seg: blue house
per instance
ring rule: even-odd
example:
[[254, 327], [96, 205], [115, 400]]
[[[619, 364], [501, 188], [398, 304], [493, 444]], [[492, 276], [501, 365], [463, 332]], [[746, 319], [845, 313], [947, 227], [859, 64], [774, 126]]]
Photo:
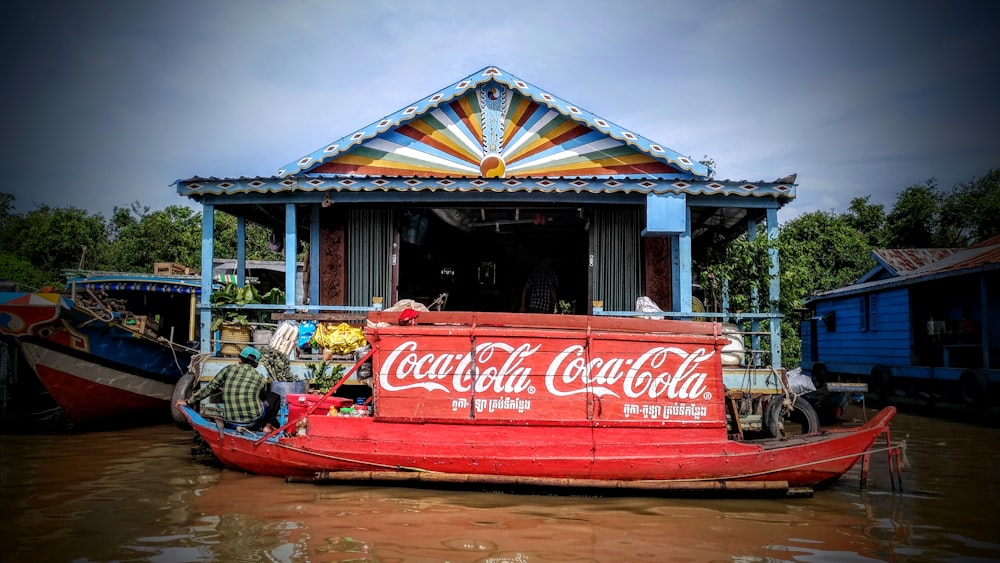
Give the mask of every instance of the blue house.
[[921, 249], [877, 250], [873, 252], [878, 265], [855, 284], [811, 296], [805, 303], [811, 315], [802, 324], [802, 367], [812, 371], [815, 380], [855, 379], [867, 382], [870, 389], [886, 396], [893, 392], [913, 392], [924, 397], [962, 401], [969, 404], [984, 405], [1000, 379], [1000, 236], [968, 249]]

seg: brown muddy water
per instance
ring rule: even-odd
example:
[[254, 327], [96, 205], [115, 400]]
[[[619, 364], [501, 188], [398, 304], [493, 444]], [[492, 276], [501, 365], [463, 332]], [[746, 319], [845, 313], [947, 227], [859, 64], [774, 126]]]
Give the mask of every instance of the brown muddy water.
[[[192, 433], [170, 426], [74, 434], [10, 434], [0, 436], [0, 561], [102, 562], [107, 561], [191, 562], [196, 561], [492, 561], [496, 562], [591, 561], [1000, 561], [1000, 429], [899, 413], [893, 423], [894, 437], [906, 442], [903, 493], [891, 491], [885, 455], [873, 455], [868, 491], [860, 492], [858, 467], [830, 489], [817, 492], [812, 498], [742, 499], [564, 496], [288, 483], [281, 479], [251, 476], [191, 460]], [[858, 407], [852, 407], [851, 416], [865, 415]]]

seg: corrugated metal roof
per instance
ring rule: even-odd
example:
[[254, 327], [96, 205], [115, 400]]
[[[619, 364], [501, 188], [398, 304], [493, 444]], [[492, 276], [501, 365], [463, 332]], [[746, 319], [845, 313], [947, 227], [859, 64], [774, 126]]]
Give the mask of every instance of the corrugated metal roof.
[[915, 284], [944, 277], [972, 274], [1000, 269], [1000, 236], [970, 248], [953, 251], [940, 259], [923, 265], [896, 277], [874, 281], [867, 281], [815, 294], [805, 301], [807, 303], [854, 294], [860, 294], [891, 287]]
[[874, 258], [896, 275], [902, 275], [933, 263], [959, 251], [959, 249], [949, 248], [930, 248], [926, 249], [879, 249], [873, 250]]
[[532, 193], [684, 193], [692, 195], [715, 195], [745, 197], [768, 197], [778, 199], [782, 205], [794, 198], [796, 185], [792, 182], [749, 182], [745, 180], [682, 180], [672, 179], [654, 180], [646, 178], [565, 177], [509, 178], [462, 178], [440, 177], [430, 178], [371, 176], [353, 176], [322, 174], [310, 174], [286, 177], [275, 176], [267, 177], [211, 178], [194, 177], [174, 182], [179, 195], [191, 197], [206, 195], [258, 194], [288, 192], [399, 192], [408, 193], [424, 191], [429, 192]]

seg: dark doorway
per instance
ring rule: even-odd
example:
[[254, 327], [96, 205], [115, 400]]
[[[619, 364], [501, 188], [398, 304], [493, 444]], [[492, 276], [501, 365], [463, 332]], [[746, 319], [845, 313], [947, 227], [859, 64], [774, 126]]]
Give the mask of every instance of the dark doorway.
[[412, 209], [402, 215], [400, 227], [399, 299], [409, 298], [428, 305], [442, 293], [448, 293], [446, 310], [466, 310], [514, 312], [519, 310], [522, 286], [533, 269], [547, 257], [552, 258], [559, 281], [559, 300], [566, 302], [568, 313], [586, 313], [588, 294], [588, 220], [586, 210], [575, 208], [494, 208]]

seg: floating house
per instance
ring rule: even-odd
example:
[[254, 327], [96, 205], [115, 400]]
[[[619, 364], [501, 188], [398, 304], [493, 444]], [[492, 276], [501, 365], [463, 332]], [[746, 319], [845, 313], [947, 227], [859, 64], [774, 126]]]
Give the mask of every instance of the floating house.
[[[777, 236], [777, 211], [795, 197], [795, 175], [772, 181], [721, 180], [703, 163], [605, 119], [492, 65], [317, 149], [280, 168], [274, 176], [224, 178], [196, 176], [176, 181], [175, 190], [203, 205], [203, 248], [201, 272], [211, 272], [214, 255], [212, 235], [216, 210], [236, 216], [241, 234], [248, 220], [271, 229], [286, 252], [286, 304], [273, 319], [333, 319], [410, 299], [425, 304], [446, 302], [447, 310], [517, 312], [525, 279], [545, 259], [554, 259], [561, 313], [635, 315], [637, 297], [648, 296], [670, 319], [701, 318], [759, 323], [779, 316], [766, 305], [756, 311], [697, 311], [692, 291], [699, 263], [708, 247], [744, 234]], [[780, 367], [780, 339], [776, 322], [761, 334], [767, 363]], [[211, 308], [207, 292], [200, 303], [203, 353], [212, 354], [216, 348], [210, 329]], [[771, 296], [761, 295], [762, 304], [777, 298], [778, 258], [773, 255]], [[295, 290], [296, 252], [305, 255], [300, 291]], [[236, 264], [246, 260], [241, 237]]]
[[877, 266], [854, 284], [814, 295], [805, 303], [811, 314], [801, 325], [803, 368], [811, 370], [815, 379], [831, 381], [846, 378], [860, 379], [867, 382], [870, 389], [885, 395], [915, 391], [922, 396], [935, 399], [956, 399], [971, 405], [984, 405], [989, 401], [991, 389], [1000, 384], [1000, 300], [1000, 236], [967, 249], [906, 249], [873, 251]]

